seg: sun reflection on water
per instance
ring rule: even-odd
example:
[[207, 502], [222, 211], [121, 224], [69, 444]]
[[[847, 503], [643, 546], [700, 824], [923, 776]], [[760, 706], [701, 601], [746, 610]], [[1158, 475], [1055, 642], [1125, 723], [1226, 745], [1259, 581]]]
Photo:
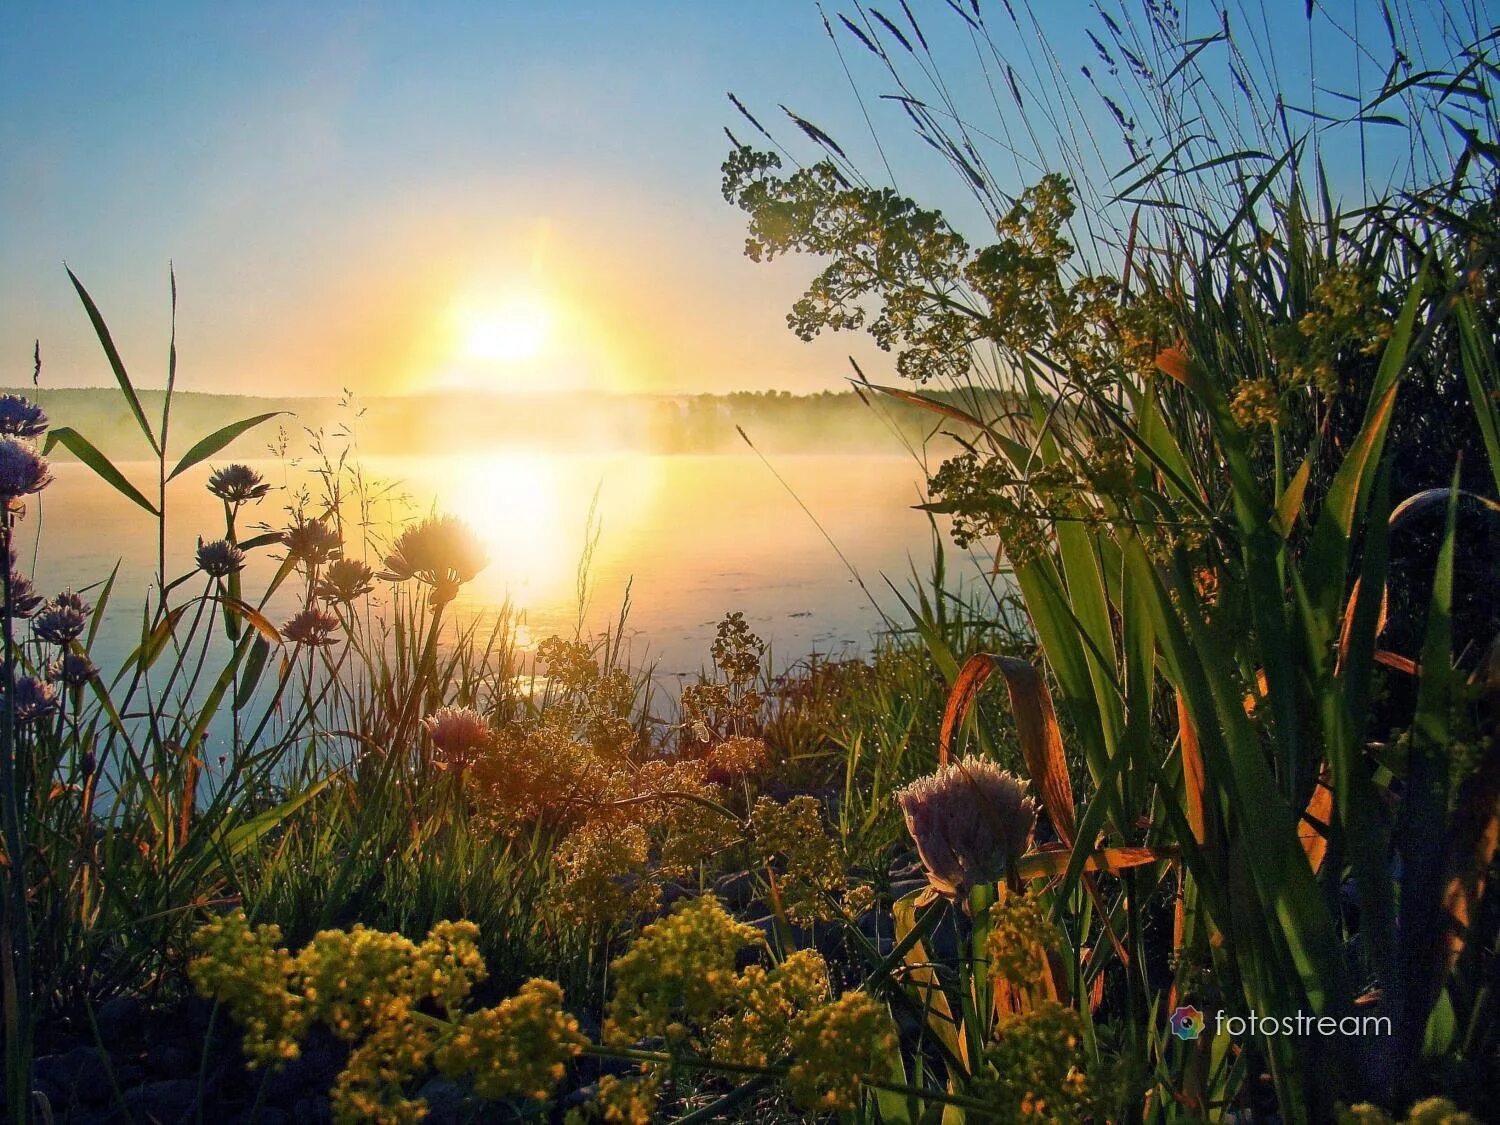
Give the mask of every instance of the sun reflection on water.
[[442, 507], [468, 522], [489, 551], [490, 563], [467, 591], [468, 601], [492, 605], [508, 600], [519, 611], [572, 604], [577, 592], [579, 565], [595, 529], [605, 528], [592, 564], [609, 570], [615, 547], [634, 541], [638, 523], [647, 516], [656, 491], [657, 459], [628, 455], [599, 459], [562, 458], [542, 452], [512, 450], [443, 459], [434, 490]]

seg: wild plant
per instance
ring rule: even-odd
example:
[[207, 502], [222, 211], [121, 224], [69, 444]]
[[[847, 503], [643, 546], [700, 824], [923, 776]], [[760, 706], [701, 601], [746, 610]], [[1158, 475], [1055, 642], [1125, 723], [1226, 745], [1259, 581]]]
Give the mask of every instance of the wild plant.
[[[917, 130], [961, 173], [995, 234], [976, 248], [939, 213], [865, 179], [835, 139], [793, 114], [823, 158], [795, 169], [736, 140], [725, 166], [725, 196], [748, 213], [751, 258], [813, 253], [825, 264], [788, 319], [799, 335], [867, 328], [903, 377], [950, 393], [861, 384], [962, 423], [969, 435], [931, 478], [931, 511], [945, 515], [959, 544], [992, 544], [1022, 595], [1048, 676], [1011, 657], [977, 656], [958, 672], [941, 740], [944, 758], [986, 679], [1001, 671], [1035, 793], [1062, 847], [1044, 889], [1087, 1064], [1118, 1061], [1134, 1114], [1198, 1116], [1245, 1098], [1264, 1067], [1288, 1119], [1330, 1119], [1338, 1102], [1404, 1103], [1422, 1091], [1438, 1058], [1458, 1087], [1473, 1080], [1491, 1010], [1481, 978], [1488, 936], [1473, 929], [1493, 856], [1493, 625], [1455, 650], [1452, 623], [1459, 475], [1487, 511], [1500, 484], [1495, 403], [1493, 34], [1479, 26], [1454, 49], [1452, 70], [1419, 67], [1403, 42], [1381, 87], [1359, 95], [1345, 124], [1357, 131], [1395, 105], [1410, 111], [1409, 189], [1350, 213], [1337, 208], [1316, 155], [1324, 133], [1291, 129], [1284, 102], [1246, 79], [1245, 46], [1230, 27], [1190, 40], [1175, 6], [1148, 4], [1094, 43], [1140, 98], [1138, 111], [1108, 98], [1131, 162], [1122, 172], [1100, 167], [1090, 143], [1040, 145], [1030, 182], [1007, 192], [982, 151], [987, 135], [954, 103], [933, 43], [906, 7], [902, 24], [859, 4], [841, 25], [876, 61]], [[1180, 1043], [1162, 1025], [1164, 995], [1225, 1011], [1342, 1017], [1357, 1010], [1385, 1014], [1394, 1032], [1379, 1043], [1267, 1036], [1234, 1044], [1213, 1033]], [[1447, 509], [1417, 652], [1393, 653], [1382, 640], [1390, 532], [1416, 505]], [[976, 1080], [983, 1044], [1003, 1037], [977, 967], [945, 982], [915, 964], [952, 1083]], [[1060, 83], [1045, 40], [1031, 54], [1042, 106], [1028, 114], [1017, 73], [981, 9], [952, 6], [992, 91], [1010, 91], [1016, 121], [1055, 130], [1080, 121], [1079, 94]], [[1445, 448], [1472, 456], [1440, 468], [1449, 488], [1412, 500], [1396, 493], [1392, 453], [1422, 429], [1401, 412], [1409, 384], [1443, 387]], [[927, 856], [976, 936], [995, 885], [969, 889]], [[1419, 676], [1411, 709], [1374, 718], [1371, 704], [1388, 676]], [[1088, 800], [1075, 802], [1063, 733], [1087, 770]], [[1165, 906], [1175, 976], [1152, 970]], [[1204, 71], [1211, 50], [1224, 51], [1238, 94]], [[907, 935], [918, 932], [914, 902], [897, 905]], [[1357, 918], [1341, 906], [1341, 888], [1356, 894]]]

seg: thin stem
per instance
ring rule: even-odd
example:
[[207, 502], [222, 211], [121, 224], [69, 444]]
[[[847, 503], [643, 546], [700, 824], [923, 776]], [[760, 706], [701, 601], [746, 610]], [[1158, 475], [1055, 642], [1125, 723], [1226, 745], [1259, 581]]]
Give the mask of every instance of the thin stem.
[[24, 822], [28, 803], [14, 702], [17, 669], [13, 637], [13, 610], [10, 560], [12, 541], [11, 513], [7, 510], [0, 514], [0, 585], [5, 600], [0, 617], [0, 664], [3, 668], [3, 680], [0, 684], [0, 798], [3, 802], [4, 830], [7, 853], [4, 938], [3, 997], [6, 1048], [7, 1100], [17, 1120], [24, 1123], [31, 1121], [32, 982], [31, 977], [31, 948], [25, 872], [26, 854]]

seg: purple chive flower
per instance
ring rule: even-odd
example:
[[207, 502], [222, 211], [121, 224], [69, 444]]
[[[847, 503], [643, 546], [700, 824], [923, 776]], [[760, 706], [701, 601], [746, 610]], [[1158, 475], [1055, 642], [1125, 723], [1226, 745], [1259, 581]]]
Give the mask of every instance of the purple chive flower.
[[231, 504], [240, 504], [261, 499], [269, 492], [271, 486], [250, 466], [242, 464], [233, 464], [212, 472], [207, 487], [212, 494]]
[[438, 708], [423, 719], [422, 724], [431, 738], [445, 765], [457, 769], [462, 769], [473, 763], [490, 741], [491, 731], [483, 716], [474, 709], [450, 705]]
[[52, 479], [46, 459], [28, 444], [9, 435], [0, 435], [0, 500], [9, 501], [40, 491], [48, 485]]
[[70, 651], [52, 661], [48, 668], [48, 679], [72, 687], [88, 684], [98, 672], [97, 666], [84, 654]]
[[329, 602], [351, 603], [371, 592], [373, 588], [373, 570], [361, 561], [349, 559], [339, 559], [330, 563], [317, 584], [315, 591], [318, 596]]
[[91, 607], [75, 594], [64, 592], [46, 603], [35, 616], [32, 627], [34, 635], [42, 641], [59, 646], [67, 646], [81, 635], [87, 623]]
[[319, 519], [308, 520], [299, 518], [292, 526], [282, 533], [282, 538], [292, 556], [312, 566], [320, 565], [340, 556], [342, 551], [342, 543], [338, 533], [333, 527]]
[[1036, 803], [1027, 795], [1027, 783], [988, 760], [971, 757], [956, 760], [896, 792], [896, 798], [933, 887], [947, 896], [964, 896], [975, 886], [1004, 879], [1011, 864], [1027, 851], [1036, 821]]
[[198, 567], [212, 578], [221, 579], [241, 570], [245, 564], [245, 554], [240, 548], [225, 538], [206, 543], [199, 538], [196, 559]]
[[[13, 618], [21, 619], [31, 617], [42, 604], [43, 598], [36, 590], [30, 579], [20, 572], [12, 570], [10, 577], [10, 611]], [[0, 603], [0, 610], [5, 607]]]
[[433, 516], [406, 530], [398, 537], [385, 561], [386, 570], [379, 577], [392, 581], [414, 579], [433, 588], [431, 598], [434, 605], [441, 605], [453, 600], [462, 585], [473, 579], [488, 563], [484, 547], [467, 524], [453, 516]]
[[[11, 701], [17, 722], [27, 724], [44, 719], [55, 713], [58, 705], [55, 689], [51, 685], [32, 676], [24, 675], [14, 679], [14, 689]], [[5, 694], [0, 691], [0, 700]]]
[[0, 397], [0, 433], [23, 438], [34, 438], [42, 435], [48, 427], [48, 419], [42, 407], [19, 395], [7, 394]]
[[318, 608], [309, 608], [300, 612], [283, 626], [281, 631], [285, 640], [310, 647], [326, 647], [339, 643], [335, 634], [339, 626], [338, 617]]

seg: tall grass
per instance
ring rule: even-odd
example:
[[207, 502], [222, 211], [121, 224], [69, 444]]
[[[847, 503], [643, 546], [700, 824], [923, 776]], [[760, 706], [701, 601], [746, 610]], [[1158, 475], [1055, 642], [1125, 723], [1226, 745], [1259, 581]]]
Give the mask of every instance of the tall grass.
[[[419, 932], [444, 918], [467, 917], [483, 924], [497, 973], [519, 975], [539, 962], [565, 970], [578, 943], [554, 931], [535, 907], [553, 877], [547, 839], [508, 836], [471, 823], [472, 806], [460, 787], [434, 770], [421, 719], [445, 703], [479, 708], [498, 725], [531, 721], [553, 707], [556, 687], [516, 645], [517, 616], [504, 606], [490, 618], [450, 622], [447, 606], [485, 559], [469, 532], [451, 521], [390, 522], [390, 489], [364, 477], [353, 432], [313, 437], [315, 490], [291, 495], [286, 522], [268, 514], [270, 485], [246, 465], [214, 471], [208, 486], [223, 502], [223, 538], [200, 539], [195, 567], [179, 576], [168, 572], [169, 503], [181, 476], [275, 415], [234, 422], [173, 455], [168, 438], [175, 381], [174, 345], [159, 422], [147, 419], [100, 311], [79, 279], [72, 278], [157, 471], [151, 499], [81, 433], [45, 422], [7, 439], [42, 466], [36, 491], [46, 486], [45, 460], [28, 443], [67, 448], [109, 486], [155, 519], [156, 578], [135, 646], [118, 668], [99, 669], [90, 654], [107, 614], [118, 614], [114, 574], [69, 603], [75, 620], [61, 625], [16, 565], [11, 532], [25, 501], [13, 497], [0, 532], [0, 549], [11, 561], [5, 589], [5, 935], [7, 1102], [15, 1121], [31, 1107], [30, 1056], [35, 1029], [124, 993], [164, 1001], [176, 996], [188, 935], [208, 913], [238, 904], [302, 937], [358, 919]], [[636, 724], [647, 714], [645, 679], [637, 678], [621, 703]], [[290, 594], [300, 612], [283, 624], [267, 615]], [[250, 563], [266, 579], [255, 589], [245, 576]], [[618, 644], [606, 638], [604, 660], [618, 659]]]
[[[1494, 845], [1494, 615], [1454, 647], [1453, 598], [1461, 485], [1478, 511], [1496, 511], [1496, 129], [1494, 33], [1473, 10], [1449, 12], [1419, 40], [1420, 11], [1385, 7], [1390, 64], [1335, 115], [1295, 114], [1256, 16], [1191, 36], [1175, 6], [1150, 3], [1103, 11], [1094, 44], [1111, 75], [1091, 109], [1026, 6], [951, 5], [942, 33], [857, 3], [828, 27], [845, 50], [864, 51], [919, 135], [951, 163], [996, 233], [974, 248], [942, 216], [867, 180], [839, 142], [794, 113], [822, 159], [783, 173], [780, 158], [737, 142], [725, 167], [725, 195], [749, 214], [752, 257], [811, 252], [826, 264], [789, 319], [800, 335], [867, 326], [904, 375], [948, 394], [862, 384], [959, 421], [979, 435], [934, 475], [932, 510], [952, 515], [961, 540], [996, 535], [1022, 595], [1048, 680], [1007, 659], [979, 658], [959, 678], [948, 729], [956, 728], [991, 670], [1002, 670], [1039, 798], [1071, 854], [1040, 888], [1063, 930], [1065, 963], [1095, 1067], [1120, 1066], [1136, 1094], [1130, 1115], [1201, 1117], [1247, 1101], [1263, 1068], [1285, 1119], [1322, 1120], [1355, 1100], [1402, 1106], [1440, 1079], [1475, 1096], [1493, 1023], [1487, 933], [1472, 932]], [[1393, 653], [1383, 642], [1391, 533], [1416, 503], [1447, 510], [1414, 651]], [[1233, 1043], [1223, 1032], [1180, 1043], [1166, 1033], [1164, 1011], [1184, 998], [1227, 1014], [1385, 1016], [1393, 1034], [1374, 1042], [1272, 1034]], [[1405, 130], [1395, 188], [1341, 208], [1320, 155], [1353, 133], [1360, 160], [1378, 159], [1363, 139], [1371, 128]], [[975, 1082], [992, 1029], [980, 975], [964, 972], [932, 1023], [954, 1048], [949, 1082]], [[1060, 755], [1064, 734], [1087, 765], [1086, 797], [1077, 806]], [[1087, 869], [1110, 848], [1147, 859], [1100, 883]], [[1375, 707], [1391, 677], [1419, 676], [1411, 708]], [[952, 91], [980, 85], [995, 101], [963, 106]], [[956, 63], [933, 45], [956, 38], [974, 50]], [[1118, 120], [1120, 136], [1100, 141], [1101, 110]], [[1020, 409], [993, 409], [1018, 390]]]

